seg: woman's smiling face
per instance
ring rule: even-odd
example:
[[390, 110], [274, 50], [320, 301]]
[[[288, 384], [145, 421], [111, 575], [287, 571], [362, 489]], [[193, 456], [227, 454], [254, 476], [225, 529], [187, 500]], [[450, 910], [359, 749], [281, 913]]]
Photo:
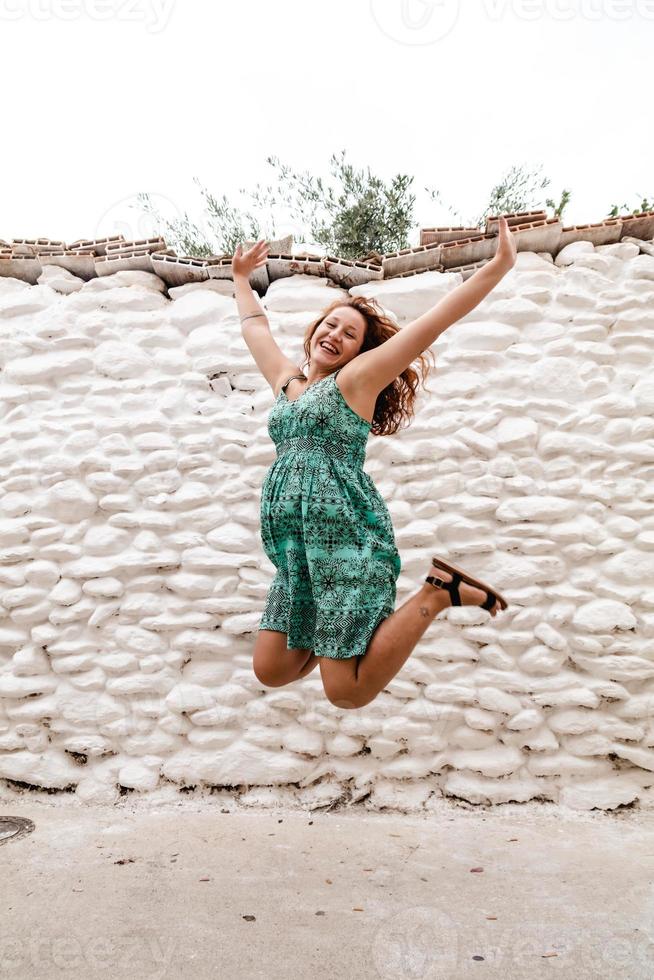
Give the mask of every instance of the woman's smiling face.
[[330, 371], [345, 364], [359, 353], [365, 336], [366, 320], [362, 313], [352, 306], [341, 306], [331, 311], [316, 328], [311, 340], [310, 352], [312, 364]]

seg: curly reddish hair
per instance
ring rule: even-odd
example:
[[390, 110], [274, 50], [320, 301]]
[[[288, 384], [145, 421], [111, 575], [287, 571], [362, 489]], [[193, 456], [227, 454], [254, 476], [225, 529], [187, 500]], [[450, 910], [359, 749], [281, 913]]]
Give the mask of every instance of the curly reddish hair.
[[[428, 357], [434, 357], [432, 349], [428, 348], [412, 363], [417, 364], [418, 370], [408, 367], [390, 384], [381, 390], [377, 398], [370, 432], [376, 435], [390, 435], [409, 425], [414, 415], [414, 404], [419, 383], [428, 391], [425, 382], [431, 366]], [[366, 320], [366, 330], [359, 353], [378, 347], [401, 329], [391, 319], [374, 299], [357, 296], [348, 296], [333, 302], [310, 324], [305, 332], [303, 345], [306, 365], [310, 362], [310, 345], [313, 334], [322, 321], [335, 309], [344, 306], [355, 307]]]

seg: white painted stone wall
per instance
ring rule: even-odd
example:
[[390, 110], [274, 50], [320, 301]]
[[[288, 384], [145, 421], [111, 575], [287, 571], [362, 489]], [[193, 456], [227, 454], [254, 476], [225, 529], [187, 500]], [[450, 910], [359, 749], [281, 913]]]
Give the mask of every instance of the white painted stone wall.
[[[434, 345], [437, 366], [420, 395], [413, 425], [392, 437], [370, 437], [366, 467], [389, 504], [403, 561], [398, 606], [421, 584], [432, 554], [443, 554], [503, 589], [511, 607], [494, 621], [476, 606], [447, 610], [433, 623], [398, 676], [372, 704], [357, 711], [338, 710], [324, 696], [318, 670], [287, 688], [266, 689], [250, 669], [254, 635], [274, 569], [262, 552], [258, 523], [260, 484], [276, 453], [265, 428], [273, 397], [242, 339], [230, 282], [182, 286], [168, 296], [156, 275], [130, 272], [84, 282], [51, 265], [37, 286], [0, 278], [0, 461], [0, 777], [8, 794], [16, 784], [75, 790], [82, 802], [113, 801], [124, 788], [175, 795], [181, 787], [234, 787], [244, 803], [272, 805], [281, 800], [315, 808], [344, 798], [376, 808], [429, 809], [442, 794], [476, 803], [548, 800], [579, 809], [651, 803], [654, 766], [654, 259], [629, 243], [600, 247], [581, 241], [552, 257], [520, 252], [516, 267], [474, 312], [445, 332]], [[300, 360], [305, 325], [340, 291], [325, 280], [296, 276], [274, 282], [263, 301], [284, 351]], [[352, 291], [375, 297], [404, 324], [433, 305], [461, 276], [431, 272], [359, 287]]]

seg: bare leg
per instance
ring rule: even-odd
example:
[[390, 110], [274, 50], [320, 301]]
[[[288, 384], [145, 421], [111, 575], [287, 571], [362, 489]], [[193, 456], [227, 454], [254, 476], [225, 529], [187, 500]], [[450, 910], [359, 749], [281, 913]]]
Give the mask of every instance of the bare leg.
[[[417, 592], [379, 625], [373, 634], [365, 655], [344, 660], [332, 660], [325, 664], [325, 658], [321, 658], [321, 672], [326, 691], [336, 706], [346, 708], [361, 707], [369, 703], [384, 689], [405, 663], [416, 645], [438, 613], [450, 605], [450, 596], [446, 590], [437, 588], [425, 582]], [[462, 605], [481, 604], [485, 599], [485, 593], [462, 582], [459, 587]], [[446, 581], [451, 581], [452, 575], [431, 565], [430, 574], [439, 576]], [[494, 617], [500, 606], [497, 602], [490, 612]]]
[[312, 650], [301, 648], [287, 648], [287, 635], [281, 631], [261, 629], [257, 633], [253, 653], [253, 671], [258, 680], [266, 686], [275, 687], [283, 686], [305, 676], [314, 669], [318, 661]]
[[301, 669], [298, 674], [296, 679], [302, 678], [311, 672], [315, 668], [318, 663], [318, 659], [313, 652], [311, 652], [305, 664]]

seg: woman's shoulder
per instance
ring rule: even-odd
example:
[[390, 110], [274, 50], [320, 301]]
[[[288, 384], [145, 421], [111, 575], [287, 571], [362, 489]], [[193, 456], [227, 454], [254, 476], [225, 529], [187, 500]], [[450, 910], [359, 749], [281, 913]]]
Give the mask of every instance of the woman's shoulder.
[[340, 391], [342, 398], [351, 410], [364, 421], [372, 425], [378, 392], [373, 388], [369, 389], [361, 383], [361, 379], [353, 365], [355, 359], [335, 371], [334, 382]]

